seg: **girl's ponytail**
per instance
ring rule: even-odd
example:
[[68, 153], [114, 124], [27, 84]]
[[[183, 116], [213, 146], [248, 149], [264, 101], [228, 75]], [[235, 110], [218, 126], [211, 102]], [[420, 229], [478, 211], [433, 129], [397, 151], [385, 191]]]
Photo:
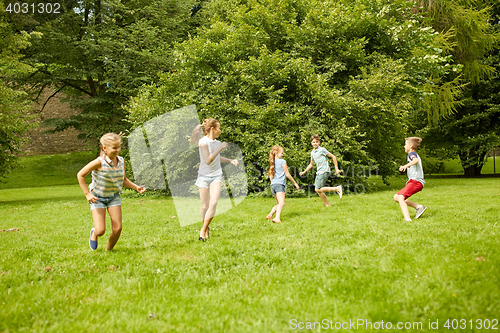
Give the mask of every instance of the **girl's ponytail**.
[[214, 127], [220, 126], [220, 124], [216, 119], [212, 118], [206, 118], [201, 125], [197, 125], [193, 131], [191, 136], [190, 143], [191, 144], [198, 144], [198, 142], [201, 138], [201, 132], [203, 129], [203, 133], [207, 136], [213, 126]]
[[190, 144], [193, 145], [193, 144], [197, 144], [201, 137], [201, 131], [202, 125], [197, 125], [194, 129], [191, 136], [190, 140]]
[[276, 145], [272, 147], [269, 155], [269, 159], [270, 167], [268, 171], [268, 175], [271, 180], [273, 180], [274, 176], [275, 166], [274, 164], [275, 160], [275, 155], [282, 149], [281, 147]]

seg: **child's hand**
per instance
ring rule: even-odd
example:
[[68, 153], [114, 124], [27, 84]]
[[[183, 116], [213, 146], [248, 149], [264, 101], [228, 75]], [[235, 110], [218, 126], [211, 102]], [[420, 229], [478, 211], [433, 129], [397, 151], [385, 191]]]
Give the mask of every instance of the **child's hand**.
[[301, 176], [306, 172], [302, 171], [304, 172], [299, 172], [300, 177]]
[[297, 190], [300, 190], [300, 188], [298, 184], [296, 183], [294, 184]]
[[406, 165], [404, 166], [400, 166], [399, 171], [401, 172], [405, 172], [407, 168]]
[[136, 191], [140, 193], [141, 194], [145, 192], [146, 190], [145, 185], [141, 185], [140, 187], [139, 185]]
[[89, 203], [95, 203], [93, 204], [98, 203], [96, 202], [100, 200], [99, 199], [95, 197], [92, 193], [88, 192], [90, 193], [85, 194], [86, 198]]
[[237, 159], [234, 159], [229, 162], [235, 166], [238, 166], [239, 163]]
[[228, 143], [226, 142], [222, 142], [220, 146], [221, 148], [221, 150], [227, 148], [228, 147]]
[[339, 175], [340, 175], [342, 171], [340, 169], [336, 168], [336, 174]]

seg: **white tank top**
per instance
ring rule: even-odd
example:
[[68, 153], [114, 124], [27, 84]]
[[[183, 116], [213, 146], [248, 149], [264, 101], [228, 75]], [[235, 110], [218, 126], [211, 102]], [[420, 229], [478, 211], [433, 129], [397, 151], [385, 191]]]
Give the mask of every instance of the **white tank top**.
[[[220, 161], [220, 153], [216, 156], [212, 162], [208, 165], [203, 158], [202, 153], [199, 147], [200, 163], [198, 174], [200, 175], [210, 177], [214, 177], [220, 175], [222, 175], [222, 171]], [[220, 141], [211, 139], [206, 136], [199, 140], [198, 145], [200, 147], [205, 144], [208, 148], [209, 154], [210, 155], [221, 145]]]

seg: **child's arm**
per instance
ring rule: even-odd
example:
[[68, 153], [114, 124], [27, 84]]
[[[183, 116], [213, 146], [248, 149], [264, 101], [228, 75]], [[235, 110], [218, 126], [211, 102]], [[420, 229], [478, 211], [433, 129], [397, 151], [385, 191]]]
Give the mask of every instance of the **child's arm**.
[[285, 175], [289, 180], [293, 182], [297, 190], [301, 189], [300, 188], [296, 181], [294, 179], [289, 172], [287, 166], [286, 162], [283, 166], [283, 168]]
[[224, 149], [228, 147], [228, 143], [226, 142], [222, 142], [212, 155], [209, 153], [208, 146], [205, 144], [201, 144], [199, 147], [202, 154], [202, 156], [206, 164], [211, 164], [218, 154]]
[[400, 166], [399, 171], [401, 172], [405, 172], [407, 168], [411, 167], [412, 166], [417, 164], [418, 163], [418, 159], [417, 157], [413, 157], [413, 159], [408, 163], [406, 165]]
[[333, 159], [333, 162], [335, 167], [335, 171], [338, 176], [341, 172], [341, 171], [338, 167], [338, 162], [336, 156], [330, 153], [327, 156]]
[[231, 163], [236, 166], [237, 166], [239, 162], [238, 161], [237, 159], [229, 159], [222, 156], [220, 156], [220, 161], [224, 163]]
[[142, 194], [143, 193], [147, 190], [146, 189], [144, 185], [139, 186], [129, 180], [124, 173], [124, 180], [123, 185], [128, 188], [135, 190], [140, 193]]
[[86, 183], [85, 178], [89, 173], [95, 170], [99, 170], [101, 166], [101, 161], [97, 158], [89, 163], [80, 170], [77, 174], [77, 178], [80, 186], [86, 198], [89, 203], [96, 203], [98, 200], [89, 190]]
[[299, 173], [300, 177], [301, 176], [306, 173], [313, 167], [314, 163], [313, 159], [312, 158], [309, 165], [308, 165], [304, 171], [300, 172]]

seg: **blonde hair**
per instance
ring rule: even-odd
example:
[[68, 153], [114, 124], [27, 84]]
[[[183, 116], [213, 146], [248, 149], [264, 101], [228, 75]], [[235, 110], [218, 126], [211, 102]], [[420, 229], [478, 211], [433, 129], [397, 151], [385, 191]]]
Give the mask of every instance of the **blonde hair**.
[[409, 137], [404, 139], [412, 146], [412, 149], [417, 150], [418, 150], [421, 144], [422, 140], [422, 138], [418, 137]]
[[201, 137], [201, 129], [205, 135], [208, 135], [211, 129], [211, 128], [215, 128], [220, 125], [219, 121], [213, 118], [206, 118], [201, 125], [197, 125], [194, 129], [191, 136], [190, 143], [191, 144], [197, 144]]
[[269, 158], [270, 167], [268, 171], [268, 175], [271, 180], [274, 178], [275, 167], [274, 163], [275, 161], [275, 157], [279, 152], [283, 150], [284, 149], [280, 146], [276, 145], [272, 147], [270, 151]]
[[100, 139], [101, 151], [100, 155], [103, 156], [104, 154], [104, 147], [108, 147], [114, 143], [118, 143], [121, 145], [123, 141], [122, 140], [122, 133], [120, 132], [119, 134], [111, 133], [107, 133], [103, 135]]

